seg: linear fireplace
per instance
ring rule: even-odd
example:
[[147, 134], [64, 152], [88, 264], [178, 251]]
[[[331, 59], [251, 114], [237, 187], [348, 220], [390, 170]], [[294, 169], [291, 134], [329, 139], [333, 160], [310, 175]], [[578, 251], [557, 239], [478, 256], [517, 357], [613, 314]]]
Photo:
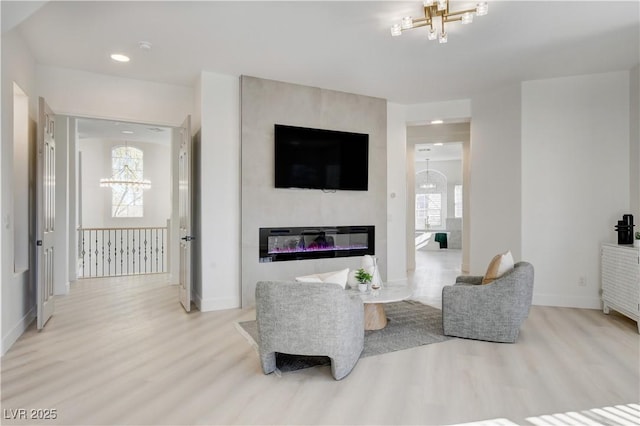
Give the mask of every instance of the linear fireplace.
[[338, 226], [334, 227], [301, 227], [279, 228], [259, 228], [259, 259], [260, 263], [271, 262], [322, 258], [360, 256], [368, 254], [375, 255], [375, 226]]

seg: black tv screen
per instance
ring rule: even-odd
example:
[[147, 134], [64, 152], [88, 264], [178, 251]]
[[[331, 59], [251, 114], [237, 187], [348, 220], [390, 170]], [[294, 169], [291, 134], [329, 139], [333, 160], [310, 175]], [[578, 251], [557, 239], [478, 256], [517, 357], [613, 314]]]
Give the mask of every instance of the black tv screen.
[[338, 131], [307, 128], [275, 124], [275, 188], [297, 188], [335, 190], [351, 190], [364, 191], [368, 190], [368, 134], [354, 133]]

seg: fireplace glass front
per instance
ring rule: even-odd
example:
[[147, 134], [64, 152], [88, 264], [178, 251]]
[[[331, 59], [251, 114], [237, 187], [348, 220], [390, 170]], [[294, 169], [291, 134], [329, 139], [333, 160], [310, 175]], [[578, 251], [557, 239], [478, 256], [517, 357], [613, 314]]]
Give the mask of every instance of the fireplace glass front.
[[268, 262], [338, 257], [361, 256], [367, 254], [373, 255], [375, 251], [374, 243], [375, 239], [374, 226], [340, 226], [338, 227], [303, 227], [281, 228], [260, 228], [260, 245], [259, 262]]

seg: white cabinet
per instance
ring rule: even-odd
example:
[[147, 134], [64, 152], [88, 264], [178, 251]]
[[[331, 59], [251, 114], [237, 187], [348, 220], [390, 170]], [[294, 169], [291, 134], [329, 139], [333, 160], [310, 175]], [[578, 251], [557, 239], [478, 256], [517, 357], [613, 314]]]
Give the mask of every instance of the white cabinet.
[[[609, 314], [609, 309], [613, 309], [638, 322], [640, 318], [640, 249], [634, 247], [611, 244], [603, 244], [601, 251], [602, 285], [603, 312]], [[640, 321], [638, 327], [640, 333]]]

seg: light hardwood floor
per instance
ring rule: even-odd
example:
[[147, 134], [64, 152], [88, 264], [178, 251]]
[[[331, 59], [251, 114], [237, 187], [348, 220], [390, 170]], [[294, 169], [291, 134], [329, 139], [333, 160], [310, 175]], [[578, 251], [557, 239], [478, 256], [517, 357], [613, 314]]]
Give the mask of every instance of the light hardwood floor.
[[[254, 309], [184, 313], [178, 301], [177, 287], [167, 285], [165, 275], [132, 278], [86, 280], [72, 284], [71, 295], [57, 299], [55, 315], [40, 334], [32, 326], [2, 358], [2, 392], [3, 424], [297, 424], [450, 424], [500, 418], [527, 425], [526, 417], [636, 402], [640, 401], [640, 340], [635, 323], [616, 313], [606, 316], [596, 310], [544, 307], [533, 307], [516, 344], [498, 344], [460, 339], [362, 359], [343, 381], [334, 381], [327, 366], [278, 375], [262, 375], [256, 351], [237, 330], [235, 322], [256, 318]], [[18, 409], [57, 409], [57, 419], [49, 421], [7, 420]], [[418, 285], [420, 299], [437, 304], [437, 290], [431, 290], [418, 269], [412, 278]], [[430, 278], [435, 287], [448, 283], [454, 268], [447, 267]]]

